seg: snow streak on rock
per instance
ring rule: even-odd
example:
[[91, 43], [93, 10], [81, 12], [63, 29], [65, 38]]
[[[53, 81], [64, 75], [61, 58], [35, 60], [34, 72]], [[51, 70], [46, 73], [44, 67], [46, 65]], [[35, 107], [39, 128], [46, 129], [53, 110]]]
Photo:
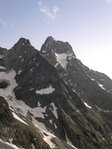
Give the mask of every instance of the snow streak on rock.
[[55, 149], [59, 147], [56, 147], [56, 146], [52, 141], [53, 138], [56, 138], [56, 136], [50, 133], [46, 130], [46, 131], [40, 128], [36, 125], [35, 125], [40, 131], [41, 132], [43, 136], [43, 140], [49, 145], [51, 149]]
[[[16, 149], [20, 149], [20, 148], [13, 144], [8, 142], [4, 142], [4, 141], [0, 139], [0, 143], [2, 143], [4, 147], [3, 148], [3, 149], [8, 148]], [[2, 149], [1, 147], [0, 149]]]
[[91, 109], [91, 105], [90, 107], [86, 102], [82, 102], [84, 103], [86, 107]]
[[0, 69], [5, 70], [6, 70], [6, 68], [2, 66], [0, 66]]
[[67, 135], [66, 130], [65, 132], [65, 139], [66, 137], [67, 144], [76, 149], [77, 149], [75, 146], [74, 147], [71, 141], [70, 141]]
[[55, 105], [54, 104], [54, 103], [49, 104], [53, 107], [53, 110], [52, 111], [55, 117], [58, 119], [57, 109]]
[[29, 125], [21, 119], [16, 113], [12, 112], [14, 118], [23, 123], [26, 125]]
[[105, 89], [102, 84], [98, 84], [104, 91]]

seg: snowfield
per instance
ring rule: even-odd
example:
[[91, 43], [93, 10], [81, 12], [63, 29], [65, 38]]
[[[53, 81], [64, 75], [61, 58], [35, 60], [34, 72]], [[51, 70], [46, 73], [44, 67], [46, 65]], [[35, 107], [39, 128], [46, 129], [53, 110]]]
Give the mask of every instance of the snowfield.
[[3, 81], [8, 80], [10, 84], [7, 88], [3, 89], [0, 89], [0, 96], [4, 97], [5, 99], [9, 100], [9, 98], [14, 98], [15, 100], [15, 96], [13, 92], [14, 88], [17, 87], [18, 84], [17, 84], [15, 79], [16, 73], [14, 70], [9, 71], [11, 72], [0, 72], [0, 80], [5, 80]]
[[[60, 54], [55, 52], [56, 59], [59, 64], [66, 70], [68, 61], [67, 60], [67, 59], [70, 60], [75, 57], [73, 53], [62, 53]], [[57, 66], [56, 64], [55, 68]]]

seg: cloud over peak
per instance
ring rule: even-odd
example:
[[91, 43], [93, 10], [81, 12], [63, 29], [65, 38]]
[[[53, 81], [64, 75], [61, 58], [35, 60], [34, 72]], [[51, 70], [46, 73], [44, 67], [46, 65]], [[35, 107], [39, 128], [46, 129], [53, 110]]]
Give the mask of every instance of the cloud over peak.
[[52, 21], [56, 20], [58, 12], [59, 12], [59, 8], [56, 6], [53, 7], [51, 11], [47, 6], [43, 5], [43, 4], [40, 0], [39, 2], [39, 8], [40, 12], [44, 14], [47, 18], [48, 20]]

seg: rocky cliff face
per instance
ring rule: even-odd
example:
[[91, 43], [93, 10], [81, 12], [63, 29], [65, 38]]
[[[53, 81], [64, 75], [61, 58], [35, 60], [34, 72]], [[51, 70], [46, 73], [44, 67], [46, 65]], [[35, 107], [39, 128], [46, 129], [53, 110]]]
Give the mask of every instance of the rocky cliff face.
[[[27, 149], [28, 148], [45, 149], [49, 148], [70, 149], [74, 148], [83, 149], [111, 149], [112, 145], [111, 139], [112, 133], [112, 105], [112, 96], [111, 91], [112, 81], [105, 75], [95, 71], [91, 70], [82, 64], [76, 57], [71, 46], [67, 42], [57, 41], [52, 38], [53, 37], [48, 37], [42, 47], [41, 51], [39, 52], [30, 44], [29, 40], [22, 38], [9, 50], [4, 49], [0, 48], [0, 104], [1, 108], [0, 115], [0, 125], [2, 144], [6, 141], [10, 143], [15, 144], [18, 148], [22, 147]], [[11, 137], [13, 141], [11, 143]]]

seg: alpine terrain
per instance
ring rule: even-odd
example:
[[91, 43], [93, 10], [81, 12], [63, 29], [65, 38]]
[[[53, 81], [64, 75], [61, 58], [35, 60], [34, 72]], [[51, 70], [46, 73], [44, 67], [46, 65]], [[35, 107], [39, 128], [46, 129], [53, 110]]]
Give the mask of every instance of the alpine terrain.
[[33, 47], [28, 39], [22, 38], [9, 50], [0, 47], [0, 148], [3, 149], [112, 149], [112, 80], [104, 74], [90, 69], [83, 64], [76, 56], [71, 46], [68, 42], [56, 41], [53, 37], [48, 37], [42, 46], [40, 51], [39, 51]]

